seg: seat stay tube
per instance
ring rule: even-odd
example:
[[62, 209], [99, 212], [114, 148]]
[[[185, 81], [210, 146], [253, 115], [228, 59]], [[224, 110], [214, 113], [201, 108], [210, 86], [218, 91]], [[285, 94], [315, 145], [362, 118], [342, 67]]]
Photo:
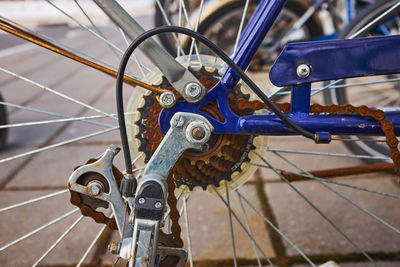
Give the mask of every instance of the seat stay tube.
[[[233, 61], [243, 70], [247, 68], [251, 60], [264, 39], [267, 33], [275, 21], [282, 9], [286, 1], [287, 0], [261, 0], [240, 37], [236, 53], [233, 57]], [[232, 69], [228, 68], [221, 79], [221, 83], [227, 88], [232, 88], [239, 80], [239, 78]], [[231, 55], [232, 57], [233, 50], [232, 49]]]

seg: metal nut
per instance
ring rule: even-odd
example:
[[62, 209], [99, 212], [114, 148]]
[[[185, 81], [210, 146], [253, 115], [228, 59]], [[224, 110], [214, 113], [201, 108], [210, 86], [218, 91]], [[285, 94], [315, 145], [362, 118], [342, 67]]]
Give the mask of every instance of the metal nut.
[[162, 207], [162, 203], [158, 201], [157, 201], [154, 206], [156, 207], [154, 208], [160, 209]]
[[160, 95], [160, 103], [163, 108], [170, 108], [174, 106], [176, 102], [176, 100], [175, 96], [172, 92], [168, 91], [163, 93]]
[[301, 78], [306, 78], [310, 75], [311, 71], [311, 69], [309, 65], [305, 64], [301, 64], [297, 67], [296, 72], [298, 77]]
[[88, 193], [93, 196], [96, 196], [100, 194], [102, 190], [102, 186], [99, 182], [93, 181], [88, 184]]
[[192, 135], [194, 139], [199, 140], [203, 139], [205, 135], [205, 130], [201, 127], [197, 127], [192, 130]]
[[120, 249], [121, 247], [121, 243], [119, 242], [112, 242], [112, 243], [108, 245], [108, 248], [109, 252], [116, 255], [119, 254]]
[[144, 204], [146, 202], [145, 198], [142, 197], [138, 199], [138, 203], [140, 204]]
[[202, 88], [198, 83], [190, 82], [185, 87], [185, 92], [188, 97], [192, 99], [198, 99], [202, 94]]

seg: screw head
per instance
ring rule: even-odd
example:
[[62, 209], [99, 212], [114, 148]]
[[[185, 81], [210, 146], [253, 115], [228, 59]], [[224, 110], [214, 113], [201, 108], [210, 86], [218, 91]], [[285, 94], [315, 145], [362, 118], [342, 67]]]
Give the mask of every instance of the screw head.
[[170, 108], [174, 106], [176, 102], [176, 100], [175, 95], [171, 92], [167, 91], [169, 92], [165, 92], [160, 95], [160, 103], [163, 108]]
[[96, 196], [100, 194], [102, 190], [102, 186], [99, 182], [93, 181], [95, 182], [90, 182], [88, 185], [88, 193], [93, 196]]
[[138, 199], [138, 203], [140, 204], [144, 204], [146, 202], [145, 198], [142, 197]]
[[305, 64], [301, 64], [297, 67], [296, 72], [298, 77], [301, 78], [306, 78], [310, 75], [311, 71], [311, 69], [309, 65]]
[[204, 129], [201, 127], [195, 127], [197, 128], [193, 128], [192, 133], [193, 138], [197, 140], [200, 140], [204, 138], [205, 134], [206, 134]]
[[157, 201], [154, 206], [156, 207], [154, 208], [160, 209], [162, 207], [162, 203], [158, 201]]
[[172, 126], [178, 128], [182, 127], [184, 125], [185, 121], [183, 117], [181, 116], [176, 116], [172, 122]]
[[202, 94], [202, 88], [198, 83], [190, 82], [185, 87], [185, 92], [188, 97], [192, 99], [196, 99], [199, 98]]

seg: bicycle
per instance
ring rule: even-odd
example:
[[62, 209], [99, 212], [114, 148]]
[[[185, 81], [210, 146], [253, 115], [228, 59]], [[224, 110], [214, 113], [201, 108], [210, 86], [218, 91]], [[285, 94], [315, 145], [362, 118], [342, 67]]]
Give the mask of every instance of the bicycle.
[[[147, 239], [143, 241], [145, 248], [152, 248], [151, 253], [147, 249], [141, 250], [141, 247], [132, 246], [138, 254], [132, 254], [129, 241], [133, 239], [127, 239], [121, 244], [115, 243], [111, 248], [112, 251], [118, 253], [120, 257], [127, 258], [132, 255], [130, 262], [132, 264], [134, 260], [140, 260], [147, 261], [157, 260], [178, 261], [185, 258], [185, 253], [181, 248], [180, 242], [176, 231], [178, 229], [172, 229], [172, 236], [163, 234], [164, 232], [158, 232], [160, 213], [163, 217], [162, 211], [167, 202], [173, 203], [173, 194], [169, 194], [172, 201], [161, 197], [157, 192], [162, 192], [163, 185], [154, 174], [150, 180], [156, 183], [148, 183], [149, 188], [153, 188], [148, 192], [140, 183], [144, 180], [139, 180], [139, 190], [136, 194], [136, 199], [132, 198], [130, 188], [134, 186], [134, 180], [130, 178], [133, 170], [129, 170], [133, 161], [135, 166], [135, 171], [140, 171], [144, 166], [152, 166], [158, 169], [158, 165], [153, 163], [160, 157], [171, 160], [170, 163], [175, 161], [184, 148], [192, 148], [183, 156], [187, 159], [178, 163], [174, 170], [174, 178], [177, 179], [177, 185], [183, 185], [191, 189], [194, 187], [204, 187], [214, 192], [217, 197], [223, 200], [222, 205], [226, 205], [228, 208], [229, 221], [231, 226], [234, 218], [240, 220], [235, 211], [230, 207], [229, 191], [236, 188], [239, 184], [244, 183], [256, 167], [266, 167], [274, 173], [277, 178], [298, 180], [300, 179], [315, 178], [313, 175], [294, 165], [295, 170], [287, 170], [282, 174], [280, 170], [270, 165], [270, 158], [266, 158], [261, 155], [266, 152], [264, 147], [262, 146], [263, 138], [254, 138], [250, 136], [258, 133], [261, 129], [263, 134], [270, 134], [285, 135], [289, 133], [283, 123], [274, 116], [282, 115], [282, 113], [272, 107], [275, 115], [268, 112], [264, 104], [260, 102], [251, 102], [255, 97], [251, 94], [249, 89], [239, 87], [234, 88], [230, 103], [236, 104], [234, 108], [235, 114], [228, 109], [216, 109], [215, 102], [211, 101], [212, 95], [216, 90], [206, 94], [205, 99], [200, 101], [210, 101], [211, 105], [205, 105], [200, 107], [201, 104], [187, 104], [179, 99], [175, 104], [174, 97], [170, 92], [163, 91], [166, 89], [172, 89], [166, 80], [160, 80], [155, 73], [152, 77], [148, 77], [148, 82], [141, 84], [143, 87], [163, 94], [160, 98], [160, 104], [154, 94], [144, 94], [142, 90], [139, 95], [132, 95], [131, 99], [127, 108], [128, 123], [130, 131], [134, 131], [129, 134], [131, 151], [137, 151], [137, 153], [133, 152], [132, 156], [133, 160], [127, 160], [125, 177], [123, 189], [127, 203], [131, 208], [136, 205], [137, 215], [135, 221], [136, 227], [144, 227], [139, 229]], [[119, 231], [124, 238], [135, 231], [128, 225], [132, 222], [125, 221], [124, 203], [121, 197], [114, 199], [109, 199], [105, 202], [106, 195], [103, 191], [114, 192], [110, 195], [114, 196], [119, 194], [119, 189], [114, 178], [122, 179], [122, 174], [113, 168], [110, 161], [118, 151], [117, 147], [112, 146], [99, 158], [91, 160], [82, 166], [77, 168], [69, 180], [69, 185], [72, 192], [72, 201], [84, 211], [84, 214], [103, 222], [113, 228], [119, 228]], [[325, 262], [327, 258], [319, 258], [314, 255], [308, 256], [297, 246], [292, 242], [290, 243], [291, 249], [303, 256], [303, 259], [285, 257], [285, 250], [290, 248], [281, 247], [277, 249], [277, 254], [272, 260], [264, 252], [260, 244], [266, 240], [260, 239], [255, 240], [249, 227], [251, 224], [245, 215], [241, 221], [245, 234], [253, 238], [245, 246], [251, 250], [254, 248], [255, 254], [255, 259], [248, 260], [240, 257], [242, 251], [235, 249], [235, 244], [232, 246], [233, 254], [238, 254], [239, 258], [234, 257], [232, 260], [226, 261], [220, 259], [210, 263], [222, 265], [235, 263], [244, 264], [267, 264], [270, 260], [283, 265], [304, 261], [312, 264], [313, 261], [320, 263]], [[224, 73], [224, 67], [221, 61], [217, 61], [214, 57], [195, 55], [194, 56], [181, 58], [180, 61], [192, 67], [195, 73], [201, 77], [206, 77], [200, 79], [208, 89], [214, 86], [221, 86], [219, 82], [219, 72]], [[301, 126], [305, 126], [300, 120], [309, 113], [305, 109], [310, 105], [302, 105], [306, 102], [308, 97], [304, 97], [311, 88], [307, 85], [295, 86], [291, 111], [301, 116], [292, 116], [291, 119]], [[327, 116], [332, 120], [328, 127], [335, 126], [332, 124], [347, 118], [359, 121], [351, 126], [350, 133], [363, 134], [367, 131], [374, 131], [372, 135], [381, 134], [378, 130], [371, 130], [369, 125], [376, 126], [375, 121], [352, 115], [340, 115], [338, 116]], [[156, 149], [158, 145], [156, 139], [158, 127], [152, 125], [157, 125], [158, 113], [161, 108], [161, 104], [165, 107], [161, 113], [161, 130], [168, 132], [168, 136], [175, 135], [179, 137], [173, 142], [171, 141], [161, 143], [159, 147], [178, 150], [178, 153], [165, 154], [154, 152], [155, 157], [151, 155], [153, 151], [147, 149]], [[283, 5], [284, 1], [264, 1], [260, 5], [254, 16], [263, 16], [267, 19], [261, 21], [272, 25], [273, 18], [276, 17]], [[220, 181], [203, 176], [192, 167], [197, 176], [199, 176], [203, 179], [197, 179], [190, 174], [182, 173], [186, 170], [185, 166], [192, 166], [191, 160], [196, 163], [196, 167], [201, 168], [204, 164], [211, 163], [209, 170], [214, 171], [213, 178], [218, 170], [211, 169], [211, 165], [217, 163], [216, 167], [220, 168], [222, 173]], [[206, 93], [200, 85], [195, 82], [183, 90], [179, 86], [173, 85], [189, 102], [196, 102]], [[314, 73], [318, 74], [318, 65], [313, 65], [312, 74], [310, 76], [310, 66], [306, 64], [301, 64], [298, 69], [298, 77], [293, 77], [297, 81], [300, 79], [306, 79], [301, 81], [310, 81], [307, 79], [314, 79]], [[330, 181], [342, 186], [350, 186], [361, 191], [367, 190], [374, 194], [383, 195], [389, 199], [384, 203], [395, 203], [390, 201], [399, 197], [397, 193], [383, 193], [378, 190], [370, 190], [364, 187], [349, 184], [342, 182]], [[111, 217], [104, 217], [103, 213], [99, 214], [94, 212], [93, 208], [104, 208], [109, 200], [113, 207], [115, 216], [117, 220], [114, 222]], [[55, 246], [84, 218], [80, 216], [57, 241], [39, 258], [39, 262], [50, 253]], [[256, 200], [250, 201], [251, 196], [245, 196], [243, 192], [244, 190], [235, 191], [240, 202], [250, 209], [255, 206]], [[289, 152], [275, 149], [269, 146], [268, 151], [271, 155], [277, 155], [277, 158], [283, 159], [289, 165], [294, 164], [290, 159], [282, 155], [282, 153]], [[231, 122], [239, 117], [235, 113], [244, 116], [241, 120], [240, 128], [233, 129], [233, 124], [221, 126], [226, 122]], [[266, 221], [270, 228], [275, 229], [274, 219], [268, 218], [260, 212], [259, 214], [259, 209], [255, 209], [255, 213], [261, 215], [261, 219]], [[90, 251], [91, 246], [105, 230], [105, 225], [95, 238], [79, 262], [79, 266], [84, 261]], [[228, 131], [245, 131], [245, 135], [211, 135], [212, 127], [214, 132], [219, 133], [225, 133]], [[172, 216], [172, 228], [176, 227], [176, 214], [179, 213], [172, 203], [170, 210], [170, 219]], [[242, 68], [250, 61], [251, 56], [247, 53], [240, 53], [240, 49], [245, 49], [239, 43], [237, 56], [246, 55], [246, 62], [239, 62]], [[289, 77], [282, 77], [281, 72], [273, 69], [275, 79], [279, 83], [285, 83]], [[233, 71], [229, 71], [223, 76], [222, 81], [235, 85], [238, 77], [236, 77], [232, 80], [228, 79], [228, 75], [233, 75]], [[393, 260], [396, 254], [389, 254], [373, 254], [373, 257], [378, 260], [385, 260], [384, 256]], [[352, 260], [362, 260], [364, 256], [370, 258], [369, 254], [364, 249], [360, 249], [360, 253], [353, 257]], [[151, 224], [144, 225], [141, 216], [148, 216], [148, 210], [152, 211], [150, 215], [154, 216]], [[185, 217], [187, 218], [187, 214], [185, 190], [183, 189], [178, 194], [183, 201]], [[185, 32], [181, 29], [175, 28], [164, 28], [148, 32], [148, 34], [170, 30], [180, 31], [189, 34], [192, 32]], [[93, 116], [81, 116], [77, 118], [68, 118], [63, 120], [87, 120], [100, 117], [95, 115]], [[368, 109], [359, 112], [371, 112], [372, 116], [379, 118], [382, 122], [382, 112], [377, 112]], [[251, 115], [255, 109], [260, 111], [267, 120], [260, 120], [256, 117]], [[45, 199], [69, 192], [68, 190], [63, 190], [53, 194], [49, 194], [42, 197], [41, 200]], [[16, 207], [23, 206], [34, 201], [19, 203], [17, 206], [7, 206], [0, 211], [4, 212]], [[318, 132], [319, 141], [327, 141], [330, 136], [323, 132]], [[214, 156], [224, 157], [226, 160], [230, 159], [234, 161], [233, 165], [230, 162], [228, 168], [223, 166], [229, 164], [219, 159], [215, 160]], [[157, 173], [166, 179], [167, 173], [172, 166], [161, 168], [162, 173]], [[189, 262], [193, 262], [191, 255], [191, 243], [189, 238], [187, 241]], [[228, 99], [219, 96], [217, 101], [221, 101], [222, 105], [228, 105]], [[352, 113], [355, 111], [340, 108], [337, 112], [347, 114]], [[263, 33], [257, 31], [257, 39], [260, 44], [263, 39]], [[73, 210], [56, 219], [60, 220], [70, 215], [78, 210]], [[132, 84], [139, 83], [127, 75], [126, 81]], [[244, 37], [252, 31], [252, 27], [249, 27], [243, 31]], [[260, 180], [260, 176], [253, 182], [260, 184], [262, 189], [264, 181]], [[317, 179], [325, 187], [330, 180]], [[148, 177], [147, 174], [151, 173], [149, 167], [147, 167], [142, 177]], [[180, 116], [174, 114], [177, 108], [185, 113]], [[288, 105], [280, 105], [278, 106], [286, 112], [288, 112]], [[143, 141], [137, 145], [134, 141], [134, 135]], [[391, 231], [399, 231], [395, 227], [389, 226], [391, 238], [393, 236]], [[281, 232], [277, 232], [279, 236], [287, 241], [287, 236]], [[201, 150], [207, 139], [211, 140], [207, 142], [208, 150]], [[114, 75], [117, 73], [103, 68], [104, 72]], [[350, 200], [339, 192], [335, 192], [346, 201]], [[267, 128], [263, 127], [267, 123], [274, 124], [273, 127]], [[317, 106], [313, 106], [312, 112], [318, 114]], [[123, 72], [119, 71], [120, 83], [123, 79]], [[124, 16], [117, 12], [119, 16], [114, 17], [114, 21]], [[164, 75], [172, 75], [175, 73], [167, 70]], [[173, 185], [164, 186], [173, 192]], [[384, 37], [389, 42], [396, 37]], [[309, 137], [317, 137], [314, 135], [310, 136], [308, 133], [303, 131], [303, 134]], [[226, 201], [221, 195], [226, 189]], [[148, 85], [157, 82], [161, 82], [159, 86]], [[110, 113], [105, 114], [100, 116], [114, 117]], [[345, 134], [336, 128], [334, 133]], [[365, 212], [365, 209], [356, 204], [356, 207]], [[294, 101], [300, 97], [301, 106], [296, 104], [300, 102]], [[127, 146], [126, 141], [123, 141], [125, 153]], [[204, 200], [212, 201], [209, 194]], [[262, 93], [258, 96], [267, 102]], [[199, 227], [196, 234], [202, 233], [201, 227]], [[364, 123], [365, 127], [358, 127], [360, 122]], [[141, 209], [142, 205], [147, 205], [149, 202], [151, 205]], [[358, 244], [350, 238], [350, 244]], [[378, 232], [379, 237], [385, 235], [383, 232]], [[195, 194], [191, 194], [190, 198], [195, 200]], [[340, 227], [335, 224], [331, 224], [335, 229]], [[115, 127], [105, 129], [109, 131], [116, 129]], [[242, 75], [243, 80], [252, 83]], [[333, 112], [330, 110], [326, 110], [322, 109], [322, 112]], [[170, 121], [173, 127], [168, 131]], [[104, 166], [100, 173], [98, 166]], [[13, 244], [13, 242], [7, 244], [7, 249]], [[148, 253], [152, 256], [148, 259], [145, 257]], [[296, 49], [296, 44], [288, 48]], [[200, 60], [205, 68], [200, 68]], [[157, 233], [161, 235], [157, 243]], [[282, 63], [279, 58], [276, 66]], [[3, 224], [10, 224], [10, 221], [4, 221]], [[108, 4], [101, 1], [96, 1], [101, 4]], [[231, 90], [225, 90], [226, 96]], [[323, 218], [331, 222], [324, 214]], [[193, 230], [193, 228], [187, 227], [187, 231]], [[340, 232], [346, 240], [346, 234]], [[0, 249], [2, 251], [6, 249], [4, 245]], [[247, 128], [248, 123], [255, 123]], [[288, 183], [290, 188], [295, 187], [290, 183]], [[125, 29], [128, 36], [129, 34], [129, 29]], [[168, 229], [168, 218], [165, 222]], [[219, 188], [215, 189], [214, 185], [219, 185]], [[197, 105], [198, 110], [192, 110]], [[262, 128], [256, 128], [255, 125], [259, 125]], [[325, 165], [330, 164], [334, 162], [326, 162]], [[266, 10], [272, 11], [268, 15]], [[386, 114], [392, 116], [392, 113], [388, 112]], [[158, 136], [158, 140], [162, 139], [162, 136]], [[261, 193], [265, 199], [265, 192]], [[92, 136], [94, 134], [89, 134], [85, 137]], [[127, 154], [124, 159], [130, 158]], [[198, 159], [207, 159], [202, 162]], [[308, 204], [310, 199], [305, 198]], [[378, 44], [382, 39], [377, 39]], [[231, 69], [236, 66], [231, 64]], [[201, 114], [200, 118], [195, 113]], [[363, 42], [371, 42], [364, 39]], [[77, 141], [76, 138], [69, 141]], [[84, 176], [84, 173], [92, 174]], [[391, 186], [389, 190], [395, 190]], [[80, 199], [76, 200], [76, 194]], [[314, 205], [315, 210], [320, 211]], [[9, 260], [4, 262], [11, 264]], [[110, 18], [115, 15], [109, 14]], [[172, 69], [173, 65], [167, 66]], [[321, 125], [316, 126], [319, 130]], [[286, 116], [281, 118], [282, 122]], [[239, 156], [237, 150], [241, 151]], [[153, 243], [150, 241], [156, 242], [157, 246]], [[177, 80], [172, 79], [176, 84]], [[259, 147], [256, 150], [253, 146]], [[225, 171], [229, 176], [224, 175]], [[123, 58], [127, 61], [127, 56]], [[200, 152], [195, 150], [200, 148]], [[142, 158], [136, 156], [140, 154]], [[109, 173], [113, 171], [113, 176]], [[294, 177], [289, 175], [294, 173]], [[40, 200], [36, 198], [34, 202]], [[150, 129], [154, 132], [149, 133]], [[319, 157], [323, 154], [318, 153]], [[150, 193], [152, 196], [145, 195]], [[4, 220], [9, 219], [13, 218], [4, 218]], [[335, 47], [337, 50], [341, 47]], [[320, 124], [322, 120], [317, 121]], [[213, 154], [209, 153], [211, 149]], [[183, 176], [184, 179], [178, 179]], [[331, 237], [336, 240], [337, 237]], [[218, 226], [213, 225], [216, 229]], [[277, 237], [272, 234], [273, 238]], [[241, 40], [249, 40], [245, 38]], [[297, 63], [295, 68], [297, 71]], [[144, 143], [147, 139], [148, 143]], [[166, 153], [162, 149], [160, 151]], [[232, 236], [234, 232], [232, 228]], [[215, 234], [219, 234], [217, 230]], [[261, 258], [259, 254], [263, 254]], [[159, 255], [158, 259], [155, 255]], [[228, 178], [231, 178], [230, 183]], [[233, 244], [235, 239], [232, 239]], [[331, 72], [324, 72], [328, 74]], [[331, 79], [332, 77], [325, 77]]]

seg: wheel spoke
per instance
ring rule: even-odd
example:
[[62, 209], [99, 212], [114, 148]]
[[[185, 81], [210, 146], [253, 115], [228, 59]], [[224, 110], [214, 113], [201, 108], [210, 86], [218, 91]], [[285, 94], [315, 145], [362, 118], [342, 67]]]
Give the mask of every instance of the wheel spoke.
[[[187, 25], [188, 29], [193, 30], [191, 26], [191, 24], [187, 11], [185, 4], [183, 0], [180, 0], [180, 1], [182, 4], [182, 8], [183, 12]], [[194, 48], [199, 62], [201, 66], [203, 65], [201, 60], [197, 45], [194, 38], [191, 38], [194, 43]], [[190, 64], [190, 57], [188, 57], [188, 64]]]
[[316, 181], [322, 185], [330, 191], [334, 193], [349, 203], [363, 212], [376, 220], [386, 226], [390, 229], [398, 234], [400, 234], [400, 230], [391, 225], [387, 222], [374, 214], [366, 209], [362, 207], [338, 191], [334, 189], [330, 186], [326, 184], [326, 183], [319, 180], [314, 179], [314, 176], [312, 175], [307, 171], [303, 169], [296, 164], [280, 154], [276, 152], [274, 152], [274, 154], [283, 160], [307, 175], [307, 177], [312, 179]]
[[[237, 193], [241, 209], [244, 216], [245, 221], [246, 225], [246, 227], [249, 233], [253, 236], [253, 234], [249, 223], [247, 214], [243, 204], [243, 202], [238, 192], [240, 190], [236, 189], [235, 192]], [[258, 254], [257, 248], [256, 248], [254, 240], [251, 240], [254, 252], [257, 259], [257, 262], [260, 267], [262, 266], [261, 260]]]
[[275, 168], [264, 158], [259, 154], [256, 152], [254, 153], [269, 167], [287, 184], [312, 208], [327, 222], [341, 235], [353, 246], [358, 250], [372, 263], [376, 266], [377, 266], [375, 262], [367, 253], [340, 228], [328, 217], [319, 209], [303, 194], [293, 185]]
[[[162, 14], [164, 19], [168, 26], [170, 26], [172, 25], [167, 15], [166, 14], [164, 9], [159, 0], [156, 0], [157, 5], [160, 10]], [[186, 55], [181, 47], [181, 45], [180, 40], [175, 33], [172, 33], [172, 35], [177, 44], [177, 48], [181, 50], [182, 55]]]
[[239, 197], [245, 201], [249, 207], [263, 219], [269, 226], [286, 240], [305, 260], [311, 265], [315, 267], [317, 266], [299, 249], [292, 241], [269, 220], [249, 201], [239, 192], [237, 192]]
[[186, 230], [187, 240], [188, 252], [190, 267], [193, 267], [193, 261], [192, 252], [191, 239], [189, 223], [188, 214], [187, 203], [187, 199], [185, 196], [182, 201], [183, 203], [183, 209], [185, 220]]
[[[58, 123], [64, 122], [79, 121], [83, 121], [93, 119], [104, 118], [109, 116], [105, 115], [93, 115], [95, 116], [90, 116], [78, 117], [62, 119], [53, 120], [37, 121], [21, 123], [10, 124], [4, 125], [0, 125], [0, 129], [8, 128], [12, 128], [28, 126], [40, 125]], [[108, 128], [116, 127], [117, 126], [111, 125], [103, 125]], [[114, 116], [117, 114], [112, 114], [110, 115]]]
[[[400, 195], [398, 194], [394, 194], [383, 192], [378, 191], [354, 185], [344, 183], [327, 179], [319, 178], [314, 176], [314, 179], [325, 182], [326, 183], [330, 183], [342, 186], [347, 187], [358, 190], [379, 195], [393, 198], [398, 199], [400, 199]], [[278, 168], [274, 168], [279, 171], [288, 173], [298, 175], [298, 173], [283, 169]], [[271, 169], [271, 167], [262, 164], [258, 164], [252, 163], [252, 165], [263, 168], [267, 169]], [[306, 176], [305, 174], [301, 174], [301, 176]]]
[[113, 119], [117, 120], [116, 116], [112, 116], [112, 115], [92, 106], [82, 102], [76, 99], [59, 92], [48, 87], [40, 84], [25, 77], [0, 67], [0, 70], [17, 78], [29, 83], [42, 89], [46, 91], [61, 97], [70, 101], [76, 104], [78, 104], [85, 107], [89, 109], [105, 115]]
[[[233, 210], [231, 210], [231, 213], [235, 219], [236, 220], [247, 235], [254, 243], [257, 248], [262, 254], [263, 256], [266, 260], [271, 266], [275, 266], [270, 259], [265, 253], [263, 250], [251, 234], [246, 228]], [[213, 189], [215, 193], [216, 193], [223, 203], [229, 210], [230, 208], [228, 204], [225, 200], [215, 188], [214, 186]]]
[[71, 139], [51, 145], [43, 147], [27, 152], [23, 153], [0, 160], [0, 163], [2, 163], [20, 158], [41, 152], [59, 147], [68, 144], [81, 140], [96, 136], [115, 130], [119, 128], [120, 127], [114, 127], [112, 128], [111, 128], [100, 131], [86, 135]]
[[[201, 0], [199, 14], [197, 18], [195, 27], [194, 31], [197, 32], [201, 16], [202, 16], [204, 0]], [[192, 38], [191, 45], [190, 44], [190, 49], [188, 57], [188, 61], [187, 63], [189, 67], [191, 62], [191, 58], [193, 51], [194, 46], [196, 43], [194, 38]], [[182, 3], [183, 3], [183, 1], [179, 1]], [[200, 60], [199, 59], [201, 65], [202, 65]], [[198, 58], [200, 59], [200, 57]], [[197, 52], [198, 54], [198, 51]]]
[[83, 263], [98, 240], [105, 230], [107, 226], [108, 225], [104, 225], [95, 237], [94, 239], [90, 245], [87, 249], [82, 257], [76, 266], [76, 267], [80, 267]]
[[276, 149], [267, 148], [267, 151], [272, 152], [288, 153], [297, 154], [313, 155], [320, 156], [340, 157], [354, 158], [365, 159], [373, 159], [390, 160], [390, 157], [378, 156], [357, 155], [352, 154], [332, 153], [321, 152], [307, 151], [292, 150]]
[[60, 191], [48, 194], [44, 196], [39, 197], [26, 201], [22, 202], [3, 208], [0, 209], [0, 212], [8, 211], [9, 210], [23, 206], [29, 204], [42, 200], [46, 199], [63, 194], [69, 192], [69, 189], [65, 189]]
[[80, 210], [77, 208], [73, 210], [72, 210], [57, 218], [53, 220], [48, 223], [41, 226], [21, 237], [7, 244], [0, 248], [0, 252], [18, 243], [35, 234], [54, 224], [67, 217]]
[[[44, 114], [51, 116], [64, 118], [71, 119], [71, 120], [76, 118], [72, 117], [63, 114], [52, 112], [34, 108], [19, 105], [6, 102], [0, 101], [0, 105], [2, 105], [17, 108], [23, 110], [31, 111], [34, 112]], [[109, 128], [111, 127], [115, 127], [115, 126], [98, 122], [86, 120], [82, 120], [80, 121], [89, 124], [97, 125]], [[108, 117], [108, 115], [103, 115], [106, 117]], [[3, 127], [6, 128], [8, 127]]]
[[88, 27], [70, 15], [55, 4], [49, 0], [44, 0], [48, 3], [63, 14], [76, 23], [84, 29], [86, 30], [99, 39], [103, 41], [114, 49], [122, 54], [125, 52], [121, 50], [121, 49], [114, 44], [112, 43], [108, 40], [104, 38], [99, 34], [92, 30]]
[[31, 266], [34, 267], [38, 266], [41, 261], [60, 243], [71, 230], [73, 230], [82, 219], [85, 216], [81, 215], [63, 234], [56, 240], [42, 256]]
[[243, 12], [240, 23], [236, 39], [234, 46], [233, 52], [231, 57], [233, 58], [236, 54], [237, 50], [237, 47], [239, 42], [243, 27], [244, 27], [244, 22], [246, 18], [248, 8], [249, 4], [249, 0], [246, 0]]
[[234, 233], [232, 219], [232, 210], [231, 208], [229, 194], [228, 183], [225, 183], [226, 193], [226, 198], [228, 206], [227, 205], [228, 209], [229, 221], [231, 237], [232, 245], [234, 260], [234, 266], [237, 267], [237, 261], [236, 250]]
[[[78, 50], [70, 46], [63, 42], [57, 40], [49, 36], [32, 29], [26, 27], [14, 21], [12, 21], [0, 15], [0, 19], [16, 26], [21, 29], [22, 29], [31, 34], [40, 37], [50, 43], [58, 45], [75, 53], [83, 56], [91, 61], [96, 63], [97, 64], [101, 64], [115, 71], [117, 70], [117, 68], [111, 64], [103, 61], [98, 58], [93, 57], [81, 50]], [[131, 73], [127, 73], [131, 75], [133, 74]]]

